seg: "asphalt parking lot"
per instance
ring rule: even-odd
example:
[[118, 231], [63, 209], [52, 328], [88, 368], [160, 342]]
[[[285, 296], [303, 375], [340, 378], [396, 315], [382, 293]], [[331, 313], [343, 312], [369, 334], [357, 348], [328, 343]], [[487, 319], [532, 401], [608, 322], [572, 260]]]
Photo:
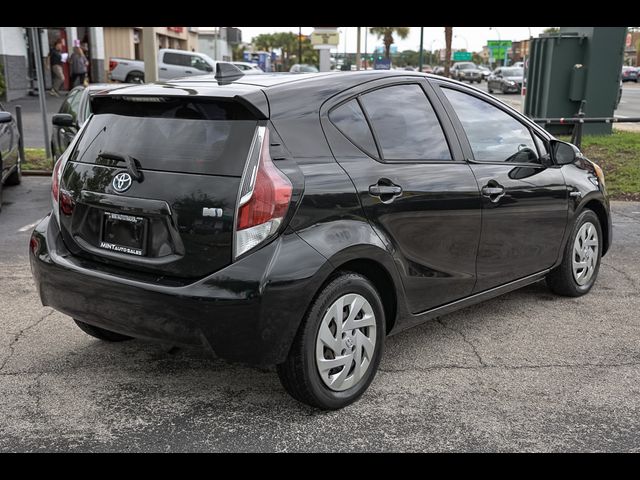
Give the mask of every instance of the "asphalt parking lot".
[[542, 282], [442, 318], [388, 339], [380, 371], [366, 395], [357, 403], [339, 412], [320, 412], [294, 402], [281, 388], [274, 370], [258, 370], [219, 361], [198, 350], [180, 349], [136, 340], [119, 344], [105, 344], [82, 333], [67, 316], [41, 306], [32, 281], [27, 258], [27, 245], [31, 227], [49, 208], [49, 178], [25, 177], [22, 186], [5, 188], [5, 202], [0, 219], [0, 451], [516, 451], [640, 451], [640, 203], [613, 202], [614, 246], [603, 262], [597, 284], [590, 294], [577, 300], [553, 296]]

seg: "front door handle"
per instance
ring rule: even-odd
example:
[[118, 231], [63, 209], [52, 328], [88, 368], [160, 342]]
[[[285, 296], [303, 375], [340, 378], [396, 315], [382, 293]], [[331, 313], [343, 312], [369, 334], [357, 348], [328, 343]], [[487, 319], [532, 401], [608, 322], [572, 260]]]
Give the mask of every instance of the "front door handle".
[[505, 189], [495, 181], [491, 181], [481, 189], [482, 195], [489, 198], [492, 203], [497, 203], [505, 194]]
[[482, 194], [489, 197], [492, 196], [502, 194], [504, 193], [504, 188], [500, 187], [490, 187], [486, 186], [482, 188]]
[[391, 203], [394, 199], [402, 194], [402, 187], [398, 185], [393, 184], [390, 180], [386, 179], [380, 179], [377, 184], [371, 185], [368, 190], [370, 195], [375, 197], [379, 197], [383, 203]]
[[396, 196], [402, 194], [402, 187], [394, 185], [390, 186], [386, 185], [371, 185], [369, 188], [369, 193], [373, 196], [379, 197], [385, 195], [391, 195]]
[[167, 68], [165, 67], [160, 67], [160, 70], [165, 71], [167, 71]]
[[190, 74], [193, 72], [190, 70], [185, 70], [185, 73]]

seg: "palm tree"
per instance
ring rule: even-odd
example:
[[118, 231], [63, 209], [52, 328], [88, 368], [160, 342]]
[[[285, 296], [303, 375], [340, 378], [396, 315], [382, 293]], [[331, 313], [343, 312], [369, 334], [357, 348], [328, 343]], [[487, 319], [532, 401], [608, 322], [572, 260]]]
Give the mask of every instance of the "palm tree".
[[388, 59], [390, 58], [390, 50], [391, 46], [395, 41], [393, 35], [394, 33], [397, 34], [400, 39], [404, 39], [408, 36], [410, 29], [409, 27], [370, 27], [370, 33], [377, 35], [378, 38], [382, 38], [385, 48], [385, 58]]
[[450, 71], [451, 50], [452, 42], [452, 27], [445, 27], [445, 68], [444, 73], [445, 77], [449, 77]]

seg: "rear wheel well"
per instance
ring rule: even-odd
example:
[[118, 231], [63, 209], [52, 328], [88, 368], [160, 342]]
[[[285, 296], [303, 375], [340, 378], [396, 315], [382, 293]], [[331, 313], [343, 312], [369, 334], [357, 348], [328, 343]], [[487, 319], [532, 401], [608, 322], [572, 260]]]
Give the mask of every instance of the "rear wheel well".
[[602, 256], [608, 251], [609, 247], [609, 226], [607, 214], [606, 210], [602, 203], [595, 199], [588, 202], [583, 208], [583, 210], [586, 209], [592, 210], [597, 216], [600, 223], [601, 229], [604, 237], [602, 241], [603, 246], [602, 251]]
[[329, 277], [328, 282], [342, 272], [348, 271], [358, 273], [362, 275], [372, 282], [379, 294], [384, 308], [386, 320], [386, 332], [389, 333], [395, 324], [397, 309], [397, 298], [394, 284], [390, 275], [384, 267], [376, 261], [364, 259], [358, 259], [349, 261], [339, 266]]

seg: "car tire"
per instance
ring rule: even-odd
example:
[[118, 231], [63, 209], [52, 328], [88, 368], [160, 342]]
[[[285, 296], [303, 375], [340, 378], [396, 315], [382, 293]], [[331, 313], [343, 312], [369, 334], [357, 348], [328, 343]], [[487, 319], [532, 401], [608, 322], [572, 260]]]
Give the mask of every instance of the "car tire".
[[[572, 297], [576, 297], [589, 293], [597, 278], [601, 259], [603, 238], [601, 226], [597, 215], [592, 210], [586, 209], [578, 216], [576, 220], [564, 250], [562, 263], [546, 276], [546, 282], [551, 291], [559, 295]], [[581, 270], [580, 267], [581, 263], [587, 266]], [[594, 232], [596, 245], [593, 245]], [[587, 254], [586, 248], [590, 250]], [[589, 230], [589, 223], [592, 230]]]
[[135, 71], [128, 74], [125, 80], [127, 84], [128, 83], [140, 84], [144, 84], [144, 73]]
[[103, 341], [112, 342], [119, 342], [129, 340], [133, 338], [122, 334], [104, 329], [84, 322], [74, 318], [74, 321], [81, 330], [87, 334], [93, 337]]
[[19, 156], [17, 166], [9, 177], [7, 177], [6, 182], [5, 180], [6, 185], [15, 186], [15, 185], [19, 185], [21, 182], [22, 176], [21, 167], [22, 161]]
[[[386, 332], [384, 309], [378, 291], [368, 279], [357, 273], [344, 272], [327, 284], [315, 298], [298, 330], [286, 360], [277, 366], [278, 375], [285, 390], [298, 401], [317, 408], [328, 410], [340, 409], [356, 401], [366, 390], [375, 376], [383, 351]], [[367, 317], [367, 326], [343, 330], [345, 322], [362, 322]], [[333, 368], [327, 367], [321, 370], [319, 362], [338, 360]], [[345, 306], [339, 311], [342, 318], [337, 319], [336, 314], [341, 304]], [[357, 304], [358, 311], [350, 309]], [[356, 361], [361, 365], [358, 370]]]
[[493, 90], [490, 86], [489, 82], [487, 82], [487, 89], [488, 93], [493, 94]]

